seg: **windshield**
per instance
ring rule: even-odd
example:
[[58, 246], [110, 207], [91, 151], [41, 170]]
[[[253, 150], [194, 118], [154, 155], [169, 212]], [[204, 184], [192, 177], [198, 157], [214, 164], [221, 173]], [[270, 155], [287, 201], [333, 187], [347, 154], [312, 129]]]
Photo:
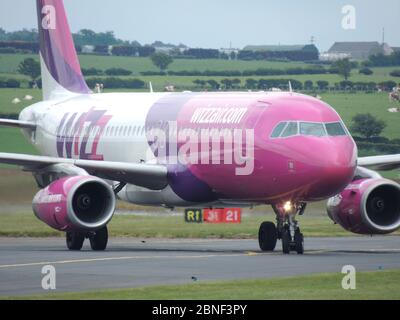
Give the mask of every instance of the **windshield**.
[[321, 123], [309, 123], [304, 122], [300, 123], [300, 134], [303, 135], [310, 136], [314, 136], [319, 137], [326, 136], [326, 132], [323, 124]]

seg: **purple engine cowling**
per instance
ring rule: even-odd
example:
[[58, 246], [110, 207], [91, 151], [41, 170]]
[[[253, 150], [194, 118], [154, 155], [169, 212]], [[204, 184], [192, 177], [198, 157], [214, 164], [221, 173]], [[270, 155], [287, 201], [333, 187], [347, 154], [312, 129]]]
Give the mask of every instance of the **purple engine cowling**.
[[386, 234], [391, 233], [400, 228], [400, 185], [392, 181], [385, 179], [363, 179], [354, 181], [346, 187], [342, 193], [328, 200], [327, 210], [329, 217], [348, 231], [359, 234]]
[[94, 231], [103, 227], [112, 219], [115, 209], [116, 202], [114, 193], [111, 187], [104, 181], [92, 176], [73, 176], [59, 179], [37, 193], [33, 201], [33, 210], [37, 218], [56, 230], [67, 232], [76, 231]]

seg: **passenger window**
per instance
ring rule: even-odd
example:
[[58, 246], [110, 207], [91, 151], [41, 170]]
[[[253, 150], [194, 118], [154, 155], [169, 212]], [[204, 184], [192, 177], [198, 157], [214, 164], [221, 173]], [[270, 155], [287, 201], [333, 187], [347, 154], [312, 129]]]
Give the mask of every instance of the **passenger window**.
[[347, 135], [344, 129], [342, 124], [339, 122], [335, 123], [329, 123], [325, 124], [326, 130], [329, 136], [345, 136]]
[[287, 137], [294, 136], [298, 134], [298, 126], [297, 122], [289, 122], [286, 128], [281, 136], [282, 137]]
[[282, 122], [278, 124], [273, 131], [271, 135], [271, 138], [278, 138], [281, 134], [285, 127], [287, 123], [288, 122]]
[[326, 134], [324, 126], [322, 123], [309, 123], [304, 122], [300, 123], [300, 133], [301, 135], [310, 136], [314, 136], [319, 137], [326, 136]]

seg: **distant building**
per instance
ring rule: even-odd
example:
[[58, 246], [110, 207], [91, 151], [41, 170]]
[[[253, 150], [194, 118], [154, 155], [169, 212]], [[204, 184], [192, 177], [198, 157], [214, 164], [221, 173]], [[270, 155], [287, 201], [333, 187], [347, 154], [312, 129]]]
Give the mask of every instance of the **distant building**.
[[83, 45], [82, 48], [82, 53], [89, 54], [90, 54], [94, 53], [95, 47], [96, 46], [90, 45]]
[[400, 52], [400, 47], [391, 47], [393, 51], [393, 52], [398, 53], [396, 52]]
[[351, 59], [351, 54], [347, 53], [335, 53], [323, 52], [325, 53], [321, 53], [319, 57], [319, 60], [324, 61], [335, 61], [348, 58], [349, 59]]
[[286, 52], [291, 51], [305, 51], [314, 50], [318, 51], [317, 47], [316, 46], [312, 44], [307, 44], [309, 45], [249, 45], [242, 49], [245, 51], [277, 51], [275, 52], [284, 51]]
[[345, 56], [351, 59], [362, 60], [368, 59], [372, 55], [379, 54], [390, 55], [393, 51], [393, 49], [385, 43], [381, 44], [376, 41], [374, 42], [335, 42], [333, 46], [329, 50], [327, 53], [322, 55], [322, 58], [331, 60], [335, 60], [335, 57]]

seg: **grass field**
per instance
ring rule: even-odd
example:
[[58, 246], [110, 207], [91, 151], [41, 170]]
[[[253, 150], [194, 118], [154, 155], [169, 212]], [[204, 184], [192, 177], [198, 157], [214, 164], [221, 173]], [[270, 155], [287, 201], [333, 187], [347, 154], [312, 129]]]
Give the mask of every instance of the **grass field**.
[[293, 277], [269, 279], [259, 279], [212, 282], [200, 282], [183, 285], [160, 286], [115, 290], [107, 290], [78, 293], [66, 293], [19, 297], [0, 297], [0, 299], [64, 300], [175, 300], [297, 300], [400, 300], [400, 270], [384, 270], [372, 272], [357, 272], [356, 279], [356, 290], [342, 290], [341, 283], [344, 275], [340, 273], [330, 273]]
[[[201, 78], [203, 80], [213, 79], [219, 81], [226, 77], [200, 77], [156, 76], [140, 76], [140, 72], [147, 71], [158, 71], [149, 58], [129, 57], [122, 57], [86, 55], [81, 55], [80, 58], [82, 68], [90, 68], [92, 67], [104, 70], [112, 67], [123, 68], [132, 71], [134, 76], [138, 77], [147, 83], [152, 82], [155, 90], [161, 90], [167, 85], [172, 84], [181, 89], [189, 89], [194, 88], [193, 80]], [[212, 70], [216, 71], [231, 70], [239, 71], [250, 70], [254, 70], [260, 68], [283, 69], [298, 67], [306, 67], [307, 63], [299, 62], [250, 61], [233, 60], [207, 59], [202, 60], [190, 59], [176, 59], [169, 67], [169, 71], [181, 71], [185, 70], [190, 71], [194, 70], [201, 71]], [[28, 81], [28, 78], [18, 75], [16, 71], [19, 63], [24, 59], [30, 57], [38, 59], [37, 55], [5, 54], [0, 54], [0, 78], [17, 77], [25, 81], [25, 86]], [[392, 77], [388, 74], [396, 67], [386, 67], [382, 68], [373, 68], [374, 74], [370, 76], [366, 76], [358, 73], [358, 70], [354, 70], [350, 79], [351, 81], [378, 82], [392, 80], [396, 82], [400, 82], [399, 78]], [[266, 78], [296, 79], [303, 82], [307, 80], [317, 81], [320, 80], [327, 80], [332, 85], [343, 80], [339, 75], [305, 75], [283, 76], [243, 77], [239, 77], [244, 85], [246, 78], [255, 78], [253, 79]]]
[[[248, 61], [234, 60], [208, 59], [201, 60], [193, 59], [175, 59], [173, 63], [169, 66], [169, 70], [173, 71], [194, 70], [202, 71], [209, 70], [223, 71], [224, 70], [238, 70], [236, 71], [253, 70], [259, 68], [270, 68], [277, 69], [297, 67], [304, 67], [308, 65], [302, 62], [285, 62], [263, 61]], [[79, 55], [82, 68], [97, 68], [103, 70], [116, 67], [126, 69], [138, 74], [144, 71], [159, 71], [152, 63], [149, 58], [131, 57], [101, 56], [91, 55]], [[38, 56], [36, 55], [8, 54], [0, 54], [0, 73], [16, 73], [19, 63], [26, 58], [33, 58], [39, 61]]]

